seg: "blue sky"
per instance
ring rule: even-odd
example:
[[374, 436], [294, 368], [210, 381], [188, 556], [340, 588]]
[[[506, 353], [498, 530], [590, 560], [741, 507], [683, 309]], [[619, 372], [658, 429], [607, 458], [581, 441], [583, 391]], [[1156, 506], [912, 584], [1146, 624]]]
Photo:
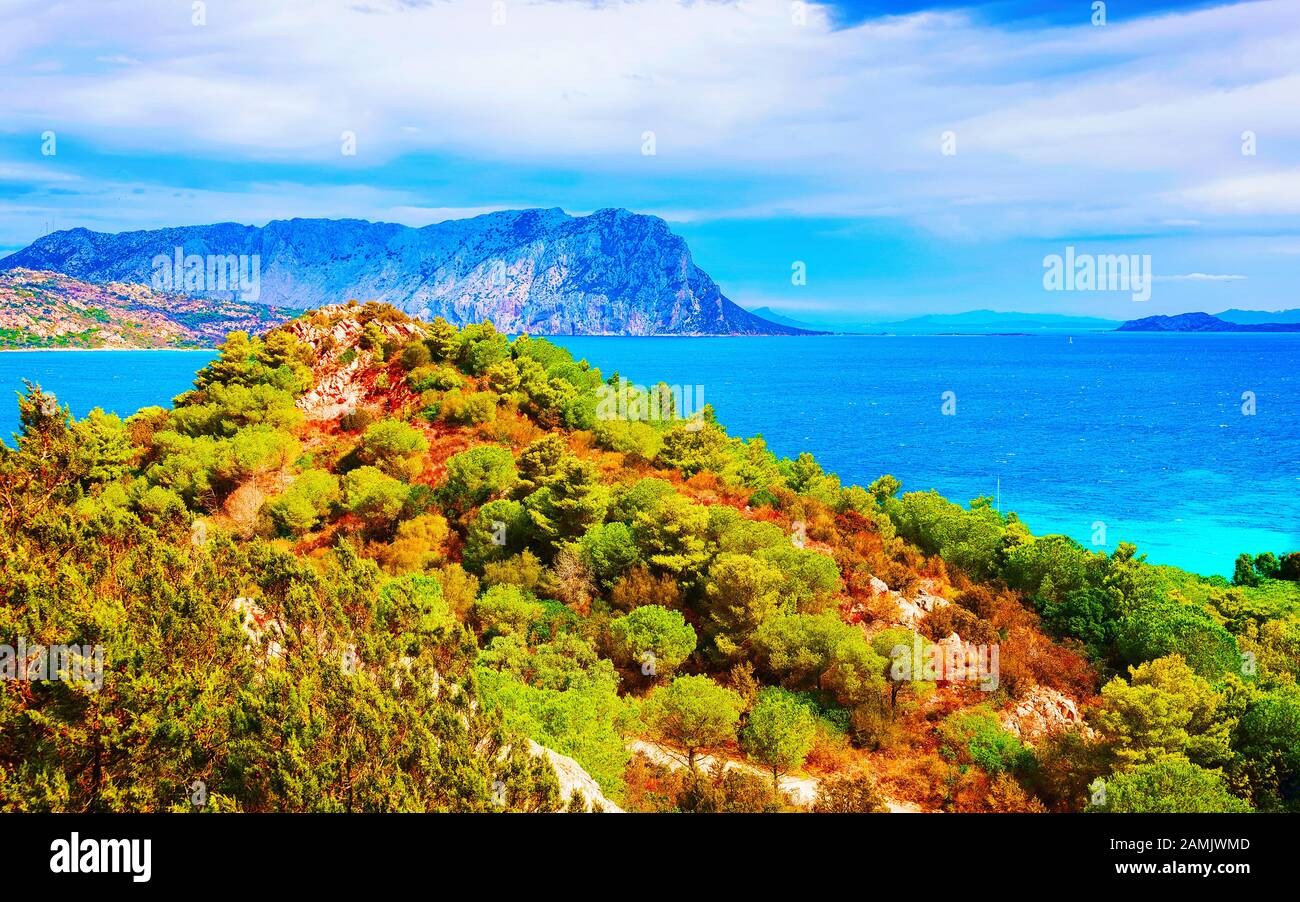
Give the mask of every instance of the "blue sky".
[[[0, 254], [24, 246], [50, 228], [134, 229], [229, 220], [259, 224], [293, 216], [357, 217], [418, 225], [504, 208], [557, 205], [577, 215], [612, 205], [663, 216], [690, 241], [697, 260], [744, 307], [768, 305], [812, 322], [846, 322], [985, 308], [1130, 317], [1188, 310], [1300, 307], [1300, 0], [1224, 4], [1147, 0], [1109, 2], [1104, 25], [1095, 25], [1090, 0], [1049, 3], [846, 2], [798, 7], [787, 0], [595, 2], [488, 0], [209, 0], [200, 12], [180, 0], [6, 0], [0, 7]], [[1068, 246], [1082, 253], [1150, 255], [1157, 278], [1150, 301], [1136, 303], [1127, 292], [1046, 292], [1042, 286], [1042, 259]], [[791, 284], [794, 262], [806, 264], [807, 284]], [[343, 133], [356, 134], [356, 155], [343, 153]], [[1255, 154], [1242, 153], [1245, 132], [1255, 135]]]

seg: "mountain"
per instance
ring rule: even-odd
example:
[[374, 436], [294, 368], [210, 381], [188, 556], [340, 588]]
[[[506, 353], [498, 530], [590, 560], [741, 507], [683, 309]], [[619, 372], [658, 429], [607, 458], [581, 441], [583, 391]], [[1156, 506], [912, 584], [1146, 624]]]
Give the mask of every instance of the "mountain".
[[1234, 308], [1215, 314], [1219, 319], [1238, 324], [1289, 323], [1300, 323], [1300, 309], [1291, 309], [1279, 311], [1270, 311], [1248, 310]]
[[214, 347], [231, 331], [261, 332], [290, 318], [293, 312], [235, 300], [202, 299], [157, 292], [144, 285], [124, 283], [97, 285], [55, 273], [16, 269], [0, 273], [0, 348], [109, 348], [120, 349]]
[[1169, 316], [1153, 316], [1125, 322], [1114, 331], [1179, 332], [1295, 332], [1300, 331], [1300, 322], [1284, 323], [1253, 323], [1245, 324], [1230, 322], [1203, 312], [1196, 312]]
[[763, 306], [749, 311], [750, 313], [767, 321], [797, 329], [808, 331], [818, 331], [819, 327], [784, 315], [767, 306]]
[[[274, 306], [312, 309], [343, 298], [387, 302], [424, 320], [440, 316], [458, 325], [488, 319], [507, 333], [564, 334], [784, 335], [805, 331], [757, 317], [727, 299], [713, 280], [694, 263], [685, 240], [672, 233], [661, 218], [607, 208], [583, 217], [569, 216], [558, 208], [505, 211], [418, 228], [357, 220], [292, 219], [257, 227], [228, 223], [109, 234], [77, 229], [53, 233], [0, 261], [0, 270], [20, 268], [55, 271], [94, 283], [123, 282], [153, 284], [156, 272], [171, 278], [175, 255], [199, 255], [197, 279], [184, 291], [198, 297], [240, 298]], [[237, 256], [249, 278], [239, 283], [212, 280], [211, 260]]]

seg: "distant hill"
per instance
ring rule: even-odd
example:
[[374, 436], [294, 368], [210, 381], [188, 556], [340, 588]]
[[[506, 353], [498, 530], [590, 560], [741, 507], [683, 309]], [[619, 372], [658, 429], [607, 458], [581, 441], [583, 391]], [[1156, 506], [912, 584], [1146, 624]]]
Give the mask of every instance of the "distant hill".
[[[693, 260], [687, 243], [660, 218], [607, 208], [583, 217], [569, 216], [558, 208], [505, 211], [418, 228], [359, 220], [292, 219], [258, 227], [229, 223], [109, 234], [80, 229], [53, 233], [0, 261], [0, 270], [19, 268], [56, 271], [93, 283], [126, 282], [151, 285], [156, 260], [170, 260], [176, 252], [203, 257], [238, 255], [257, 262], [257, 296], [242, 298], [276, 306], [308, 309], [349, 299], [384, 301], [425, 320], [440, 316], [458, 325], [489, 319], [503, 332], [543, 334], [797, 335], [803, 330], [757, 317], [732, 302]], [[185, 291], [192, 296], [228, 299], [241, 294], [198, 283]]]
[[899, 321], [877, 323], [863, 328], [870, 331], [882, 330], [917, 334], [951, 332], [1073, 332], [1113, 330], [1120, 321], [1093, 317], [1059, 314], [1004, 312], [988, 310], [976, 310], [952, 314], [931, 314]]
[[214, 347], [231, 331], [263, 332], [297, 313], [235, 300], [198, 299], [157, 292], [138, 284], [113, 283], [96, 285], [56, 273], [18, 269], [0, 273], [0, 348], [124, 349]]
[[821, 327], [794, 319], [779, 313], [766, 306], [749, 311], [754, 315], [771, 322], [797, 329], [809, 331], [819, 331]]
[[1246, 324], [1230, 322], [1203, 312], [1196, 312], [1169, 316], [1152, 316], [1123, 323], [1116, 331], [1175, 332], [1295, 332], [1300, 331], [1300, 322], [1282, 323], [1250, 323]]
[[1300, 323], [1300, 309], [1291, 309], [1275, 311], [1244, 310], [1233, 308], [1214, 315], [1219, 319], [1234, 323], [1241, 324], [1281, 323]]

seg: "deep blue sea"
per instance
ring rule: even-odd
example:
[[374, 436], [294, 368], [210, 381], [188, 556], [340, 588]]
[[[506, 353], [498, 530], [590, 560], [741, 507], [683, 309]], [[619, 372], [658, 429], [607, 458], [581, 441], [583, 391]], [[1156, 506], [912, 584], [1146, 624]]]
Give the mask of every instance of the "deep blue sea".
[[[761, 434], [781, 456], [808, 450], [847, 483], [867, 484], [885, 472], [900, 478], [906, 491], [934, 488], [953, 501], [1000, 493], [1002, 510], [1015, 510], [1035, 533], [1061, 532], [1090, 546], [1095, 521], [1105, 523], [1106, 547], [1132, 540], [1151, 560], [1205, 573], [1230, 574], [1238, 552], [1300, 550], [1300, 335], [1090, 333], [1070, 336], [846, 336], [765, 338], [564, 338], [555, 340], [608, 373], [615, 371], [640, 384], [702, 385], [704, 397], [733, 435]], [[1244, 416], [1242, 394], [1254, 391], [1256, 415]], [[942, 415], [943, 393], [955, 393], [956, 414]]]
[[[1131, 540], [1153, 560], [1204, 573], [1230, 574], [1237, 553], [1300, 550], [1300, 335], [1095, 333], [1066, 336], [842, 336], [786, 338], [553, 338], [609, 375], [616, 370], [635, 383], [703, 386], [703, 396], [733, 435], [762, 434], [779, 455], [810, 451], [847, 483], [866, 484], [887, 472], [901, 479], [905, 490], [936, 489], [955, 501], [999, 493], [1002, 510], [1016, 510], [1035, 533], [1063, 532], [1089, 546], [1098, 520], [1106, 525], [1106, 547]], [[24, 377], [50, 388], [80, 416], [96, 404], [125, 415], [147, 404], [164, 404], [190, 386], [194, 372], [212, 356], [205, 352], [0, 352], [0, 388], [18, 390]], [[0, 405], [0, 436], [18, 427], [11, 395]], [[1256, 414], [1244, 416], [1242, 394], [1254, 392]], [[942, 414], [944, 392], [955, 394], [956, 414]]]
[[23, 380], [30, 381], [55, 394], [62, 403], [69, 405], [74, 415], [80, 418], [97, 406], [125, 417], [144, 407], [152, 405], [169, 406], [173, 397], [191, 388], [196, 372], [217, 355], [213, 351], [0, 351], [0, 438], [13, 445], [11, 434], [19, 427], [16, 396], [24, 390]]

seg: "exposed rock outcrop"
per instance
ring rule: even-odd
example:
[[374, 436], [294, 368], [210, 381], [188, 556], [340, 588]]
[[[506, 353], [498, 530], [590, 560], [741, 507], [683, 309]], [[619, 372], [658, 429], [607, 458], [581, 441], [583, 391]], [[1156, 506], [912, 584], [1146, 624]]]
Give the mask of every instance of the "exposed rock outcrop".
[[[338, 317], [348, 311], [347, 305], [330, 305], [320, 309], [315, 315], [294, 321], [288, 328], [296, 337], [314, 347], [317, 353], [314, 387], [297, 400], [297, 406], [312, 420], [332, 420], [356, 410], [369, 389], [363, 380], [371, 368], [363, 353], [343, 363], [342, 352], [351, 348], [355, 353], [363, 327], [357, 317]], [[374, 321], [385, 339], [400, 345], [420, 334], [420, 329], [412, 323]]]
[[1091, 736], [1093, 732], [1084, 720], [1076, 702], [1055, 689], [1039, 685], [1001, 714], [1002, 726], [1025, 742], [1030, 744], [1053, 733], [1071, 729], [1078, 729]]
[[[288, 220], [257, 227], [230, 223], [108, 234], [79, 229], [52, 233], [0, 262], [0, 271], [21, 266], [52, 270], [97, 283], [113, 281], [151, 284], [154, 258], [183, 249], [184, 255], [236, 255], [259, 260], [259, 303], [310, 309], [343, 299], [384, 301], [424, 319], [442, 316], [457, 325], [489, 319], [502, 331], [541, 334], [730, 334], [763, 335], [798, 334], [804, 330], [763, 320], [734, 304], [693, 260], [687, 244], [660, 218], [612, 208], [575, 218], [557, 208], [506, 211], [419, 228], [355, 220]], [[201, 291], [203, 297], [230, 298], [231, 291]]]
[[598, 783], [573, 759], [541, 745], [529, 739], [529, 753], [534, 756], [543, 756], [547, 759], [554, 771], [559, 782], [562, 797], [567, 805], [576, 792], [580, 792], [587, 811], [599, 811], [605, 813], [624, 813], [622, 808], [606, 797]]
[[916, 631], [926, 615], [941, 607], [952, 603], [938, 594], [939, 586], [932, 581], [923, 584], [914, 596], [910, 598], [893, 590], [882, 580], [872, 575], [868, 583], [877, 597], [882, 597], [893, 603], [896, 610], [887, 624], [881, 624], [873, 628], [873, 631], [888, 626], [901, 626]]

